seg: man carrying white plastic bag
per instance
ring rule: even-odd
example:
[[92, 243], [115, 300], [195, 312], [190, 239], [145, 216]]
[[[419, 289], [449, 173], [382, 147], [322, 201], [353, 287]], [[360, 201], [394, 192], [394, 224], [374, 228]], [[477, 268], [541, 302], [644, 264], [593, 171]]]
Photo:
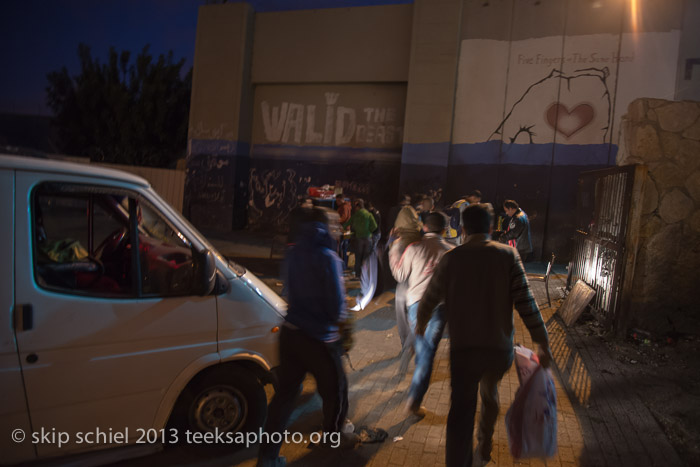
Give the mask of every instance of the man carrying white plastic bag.
[[543, 458], [553, 456], [557, 450], [557, 429], [556, 392], [551, 370], [542, 367], [536, 354], [529, 349], [519, 346], [515, 346], [515, 363], [520, 384], [513, 403], [506, 415], [506, 423], [511, 454], [516, 458]]
[[522, 262], [516, 249], [491, 240], [493, 213], [492, 205], [474, 204], [467, 207], [462, 214], [464, 240], [462, 245], [446, 253], [439, 262], [419, 304], [415, 335], [422, 336], [436, 306], [444, 302], [445, 317], [450, 333], [451, 404], [446, 427], [446, 466], [451, 467], [472, 467], [473, 435], [477, 401], [477, 396], [481, 394], [482, 408], [478, 428], [477, 463], [488, 462], [491, 458], [493, 434], [499, 411], [498, 384], [511, 365], [514, 358], [513, 342], [514, 330], [513, 313], [515, 308], [534, 342], [540, 345], [541, 363], [546, 367], [551, 359], [547, 330], [528, 283]]

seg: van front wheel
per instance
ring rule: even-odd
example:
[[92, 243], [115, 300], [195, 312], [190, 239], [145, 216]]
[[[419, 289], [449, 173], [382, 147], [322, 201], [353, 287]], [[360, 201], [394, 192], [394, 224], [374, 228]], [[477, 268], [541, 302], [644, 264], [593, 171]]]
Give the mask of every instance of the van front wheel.
[[205, 432], [228, 432], [253, 431], [262, 426], [266, 415], [267, 403], [265, 392], [263, 387], [256, 377], [244, 370], [234, 371], [230, 368], [224, 368], [208, 375], [195, 385], [191, 393], [192, 397], [187, 405], [187, 418], [190, 429], [194, 431]]

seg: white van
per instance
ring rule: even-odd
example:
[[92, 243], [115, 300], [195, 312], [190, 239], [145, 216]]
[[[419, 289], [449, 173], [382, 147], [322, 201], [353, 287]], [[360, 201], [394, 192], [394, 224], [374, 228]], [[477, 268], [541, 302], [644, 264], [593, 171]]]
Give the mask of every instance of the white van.
[[87, 165], [0, 155], [0, 410], [0, 463], [9, 464], [140, 442], [158, 435], [159, 441], [173, 442], [172, 434], [185, 435], [181, 430], [226, 432], [258, 429], [266, 414], [265, 384], [271, 381], [271, 370], [277, 363], [277, 332], [286, 310], [285, 302], [251, 273], [221, 256], [202, 235], [155, 193], [147, 181], [128, 173]]

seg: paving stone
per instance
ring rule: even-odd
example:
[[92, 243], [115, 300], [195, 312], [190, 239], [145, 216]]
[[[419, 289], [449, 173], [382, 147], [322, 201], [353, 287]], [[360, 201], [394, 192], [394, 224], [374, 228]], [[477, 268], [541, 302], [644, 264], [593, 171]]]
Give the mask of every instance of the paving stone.
[[[557, 393], [558, 453], [545, 463], [540, 460], [512, 459], [506, 433], [505, 417], [519, 386], [514, 366], [506, 373], [499, 388], [501, 408], [494, 434], [491, 466], [612, 466], [681, 465], [679, 458], [651, 414], [633, 392], [622, 374], [604, 372], [614, 359], [605, 346], [564, 326], [551, 308], [542, 307], [542, 313], [549, 330], [554, 358], [553, 372]], [[449, 375], [449, 339], [443, 339], [437, 352], [431, 384], [424, 400], [429, 412], [424, 419], [411, 419], [402, 411], [414, 364], [403, 378], [398, 376], [399, 339], [395, 327], [386, 330], [386, 321], [394, 312], [380, 309], [393, 298], [388, 291], [377, 303], [356, 314], [360, 329], [356, 334], [356, 346], [349, 352], [355, 371], [346, 366], [350, 392], [350, 416], [356, 427], [365, 424], [386, 429], [391, 435], [383, 443], [363, 445], [350, 452], [308, 449], [306, 444], [283, 445], [281, 451], [290, 464], [308, 466], [377, 466], [396, 465], [445, 466], [445, 429], [451, 394]], [[174, 463], [193, 466], [226, 465], [255, 466], [257, 447], [210, 459], [199, 459], [189, 462], [175, 449], [139, 460], [130, 461], [121, 465], [144, 466]], [[294, 411], [288, 430], [300, 432], [307, 436], [321, 427], [321, 400], [315, 393], [315, 380], [307, 377], [300, 400], [304, 402]], [[532, 342], [521, 320], [515, 316], [515, 341], [531, 347]], [[533, 282], [533, 292], [538, 303], [546, 303], [544, 283]], [[552, 276], [550, 291], [564, 285], [564, 276]], [[393, 436], [402, 436], [402, 440], [394, 442]], [[480, 401], [477, 405], [477, 418], [480, 413]]]

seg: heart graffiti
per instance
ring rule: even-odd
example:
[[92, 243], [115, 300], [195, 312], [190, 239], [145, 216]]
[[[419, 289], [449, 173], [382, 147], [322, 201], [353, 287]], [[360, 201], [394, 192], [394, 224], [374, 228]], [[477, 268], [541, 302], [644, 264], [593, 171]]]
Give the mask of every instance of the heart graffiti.
[[562, 134], [567, 138], [569, 138], [576, 133], [588, 125], [593, 121], [595, 113], [593, 107], [588, 104], [580, 104], [574, 107], [571, 111], [564, 105], [560, 103], [552, 103], [546, 111], [546, 121], [551, 127]]

